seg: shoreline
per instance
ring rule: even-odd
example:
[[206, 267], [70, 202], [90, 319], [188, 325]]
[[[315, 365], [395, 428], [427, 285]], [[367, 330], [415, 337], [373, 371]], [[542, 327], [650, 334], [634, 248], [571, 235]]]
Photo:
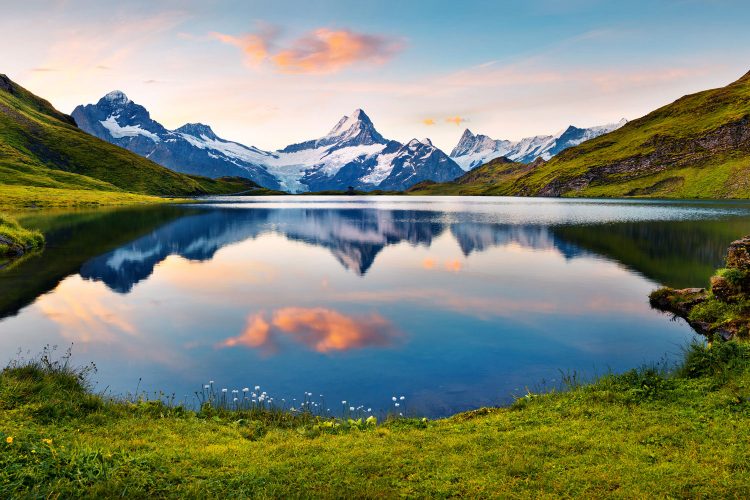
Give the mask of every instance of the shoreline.
[[376, 490], [382, 495], [555, 497], [562, 496], [745, 496], [750, 490], [747, 467], [750, 456], [750, 344], [731, 341], [708, 347], [695, 343], [686, 350], [683, 363], [670, 371], [648, 366], [602, 377], [589, 384], [570, 383], [567, 390], [542, 394], [528, 393], [505, 408], [483, 408], [442, 419], [393, 418], [382, 422], [320, 418], [271, 412], [228, 411], [208, 406], [197, 412], [151, 399], [115, 400], [92, 393], [86, 382], [88, 372], [48, 358], [9, 366], [0, 375], [0, 495], [129, 496], [365, 496]]

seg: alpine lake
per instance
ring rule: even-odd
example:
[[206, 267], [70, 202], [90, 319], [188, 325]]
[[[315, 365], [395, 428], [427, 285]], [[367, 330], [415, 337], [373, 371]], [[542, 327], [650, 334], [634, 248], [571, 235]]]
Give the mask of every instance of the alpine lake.
[[703, 287], [723, 260], [728, 243], [750, 232], [750, 202], [430, 197], [340, 197], [286, 196], [210, 198], [198, 204], [69, 211], [35, 211], [16, 214], [22, 224], [45, 232], [47, 249], [0, 268], [0, 351], [3, 362], [36, 355], [45, 345], [58, 346], [60, 356], [71, 344], [74, 364], [96, 363], [95, 392], [127, 397], [139, 392], [189, 405], [198, 404], [205, 385], [239, 399], [262, 392], [277, 405], [292, 408], [307, 398], [323, 411], [338, 415], [350, 409], [439, 417], [484, 406], [504, 405], [527, 393], [554, 389], [571, 380], [587, 380], [606, 373], [677, 361], [688, 343], [703, 340], [685, 324], [650, 308], [647, 294], [658, 286]]

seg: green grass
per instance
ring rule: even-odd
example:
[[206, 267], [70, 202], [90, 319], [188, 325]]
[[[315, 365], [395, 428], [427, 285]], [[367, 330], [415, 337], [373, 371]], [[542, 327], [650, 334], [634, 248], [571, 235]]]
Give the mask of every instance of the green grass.
[[164, 203], [170, 200], [153, 196], [144, 195], [114, 191], [105, 191], [81, 189], [64, 189], [27, 186], [4, 185], [0, 184], [0, 209], [11, 210], [17, 210], [27, 208], [67, 208], [143, 204]]
[[19, 255], [41, 248], [44, 244], [45, 239], [41, 232], [24, 228], [14, 219], [7, 215], [0, 213], [0, 265], [4, 258], [15, 255]]
[[281, 418], [271, 412], [250, 414], [208, 409], [198, 412], [153, 401], [115, 401], [91, 393], [85, 374], [48, 359], [11, 365], [0, 374], [0, 497], [117, 496], [140, 497], [338, 497], [447, 496], [540, 498], [581, 497], [749, 497], [750, 488], [750, 344], [718, 341], [711, 349], [698, 344], [687, 349], [684, 362], [673, 370], [646, 368], [604, 377], [590, 385], [571, 382], [568, 390], [541, 395], [528, 393], [509, 408], [487, 408], [440, 420], [400, 419], [373, 425], [339, 422], [337, 426], [309, 416]]

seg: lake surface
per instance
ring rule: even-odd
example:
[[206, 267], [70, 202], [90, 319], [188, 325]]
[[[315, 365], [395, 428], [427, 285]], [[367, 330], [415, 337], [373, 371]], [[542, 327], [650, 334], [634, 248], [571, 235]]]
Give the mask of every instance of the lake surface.
[[0, 362], [10, 361], [18, 352], [36, 354], [45, 345], [73, 346], [74, 362], [97, 364], [96, 387], [120, 395], [140, 389], [172, 393], [193, 403], [195, 392], [211, 379], [218, 388], [238, 389], [259, 385], [278, 400], [302, 399], [307, 390], [338, 414], [342, 404], [392, 411], [391, 396], [406, 396], [397, 411], [435, 417], [487, 405], [507, 404], [515, 396], [558, 385], [563, 372], [586, 377], [679, 358], [682, 348], [697, 337], [684, 323], [649, 309], [647, 295], [661, 283], [679, 287], [704, 286], [713, 269], [720, 266], [728, 243], [750, 232], [750, 204], [726, 202], [665, 202], [494, 198], [330, 197], [216, 198], [206, 205], [67, 212], [37, 212], [21, 216], [22, 223], [42, 229], [48, 237], [48, 249], [0, 272]]

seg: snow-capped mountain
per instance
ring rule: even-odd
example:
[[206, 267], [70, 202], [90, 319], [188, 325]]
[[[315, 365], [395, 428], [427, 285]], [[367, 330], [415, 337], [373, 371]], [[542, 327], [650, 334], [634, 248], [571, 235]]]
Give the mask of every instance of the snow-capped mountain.
[[72, 114], [79, 127], [90, 134], [139, 154], [175, 171], [212, 177], [235, 176], [248, 178], [266, 187], [278, 188], [279, 184], [275, 177], [268, 172], [262, 162], [271, 155], [264, 151], [219, 138], [207, 124], [187, 124], [175, 130], [169, 130], [151, 118], [147, 110], [129, 99], [123, 92], [114, 91], [101, 98], [96, 104], [76, 107]]
[[628, 121], [624, 118], [616, 123], [588, 128], [580, 128], [572, 126], [557, 134], [548, 136], [544, 135], [529, 137], [515, 142], [507, 140], [496, 140], [484, 135], [479, 134], [475, 135], [470, 130], [466, 129], [450, 156], [463, 169], [467, 171], [498, 157], [504, 156], [511, 160], [524, 163], [529, 163], [540, 157], [547, 160], [567, 148], [578, 145], [585, 141], [613, 131], [623, 126]]
[[445, 181], [453, 180], [464, 172], [460, 167], [427, 139], [422, 141], [414, 140], [405, 145], [385, 138], [377, 131], [369, 117], [360, 109], [342, 118], [324, 137], [288, 146], [276, 152], [269, 152], [219, 138], [207, 124], [188, 124], [170, 131], [151, 118], [147, 110], [129, 99], [123, 92], [115, 91], [106, 95], [95, 104], [77, 107], [72, 115], [80, 128], [91, 134], [137, 153], [176, 171], [213, 177], [230, 176], [246, 177], [266, 187], [294, 192], [326, 190], [346, 190], [349, 186], [363, 190], [387, 189], [402, 190], [424, 180]]
[[350, 186], [363, 190], [385, 189], [398, 190], [406, 189], [417, 183], [428, 179], [440, 182], [454, 179], [463, 173], [459, 166], [428, 140], [420, 141], [415, 139], [404, 145], [396, 141], [385, 139], [376, 129], [364, 111], [357, 109], [351, 115], [342, 117], [329, 133], [322, 138], [291, 145], [272, 154], [274, 158], [266, 161], [267, 169], [279, 179], [283, 189], [294, 192], [332, 189], [345, 190]]

